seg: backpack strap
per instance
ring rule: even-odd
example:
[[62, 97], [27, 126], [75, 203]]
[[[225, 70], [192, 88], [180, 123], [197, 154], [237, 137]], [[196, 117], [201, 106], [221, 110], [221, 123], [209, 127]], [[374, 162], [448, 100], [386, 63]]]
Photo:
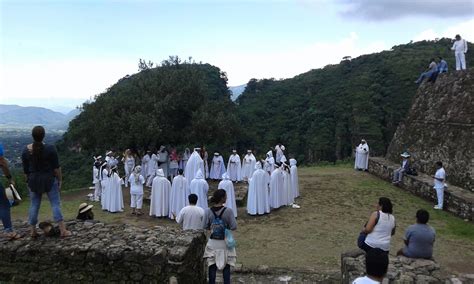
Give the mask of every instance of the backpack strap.
[[[226, 208], [227, 207], [223, 207], [222, 211], [221, 212], [218, 217], [221, 219], [222, 216]], [[215, 213], [214, 212], [214, 214], [215, 214]]]

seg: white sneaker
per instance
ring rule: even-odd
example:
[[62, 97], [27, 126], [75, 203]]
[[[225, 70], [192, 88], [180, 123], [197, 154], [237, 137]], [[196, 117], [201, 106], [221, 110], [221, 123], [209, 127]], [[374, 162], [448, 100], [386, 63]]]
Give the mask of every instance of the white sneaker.
[[433, 208], [436, 210], [442, 210], [442, 207], [440, 207], [437, 205], [436, 204]]
[[292, 206], [291, 204], [292, 208], [297, 209], [302, 208], [300, 206], [296, 204], [292, 204]]

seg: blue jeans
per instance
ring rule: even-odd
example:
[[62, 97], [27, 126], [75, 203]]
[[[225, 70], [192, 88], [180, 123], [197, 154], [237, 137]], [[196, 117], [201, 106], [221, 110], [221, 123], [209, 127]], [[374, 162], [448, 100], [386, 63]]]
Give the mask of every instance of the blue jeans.
[[12, 226], [10, 208], [11, 206], [9, 201], [6, 196], [5, 191], [1, 183], [0, 185], [0, 218], [2, 221], [5, 233], [6, 232], [12, 232]]
[[[58, 185], [56, 179], [50, 191], [46, 193], [50, 202], [52, 210], [54, 220], [57, 222], [63, 221], [63, 217], [61, 211], [60, 197]], [[42, 197], [42, 193], [35, 193], [30, 190], [30, 197], [29, 220], [29, 225], [36, 225], [38, 222], [38, 215]]]
[[420, 75], [420, 77], [416, 80], [416, 84], [417, 82], [418, 84], [422, 82], [425, 78], [430, 78], [433, 74], [433, 73], [437, 72], [436, 70], [432, 71], [432, 70], [425, 72]]
[[[217, 268], [216, 264], [212, 264], [214, 265], [209, 266], [209, 284], [214, 284], [217, 282], [215, 282], [217, 270]], [[223, 276], [224, 284], [230, 284], [230, 265], [228, 264], [224, 267], [223, 272]]]

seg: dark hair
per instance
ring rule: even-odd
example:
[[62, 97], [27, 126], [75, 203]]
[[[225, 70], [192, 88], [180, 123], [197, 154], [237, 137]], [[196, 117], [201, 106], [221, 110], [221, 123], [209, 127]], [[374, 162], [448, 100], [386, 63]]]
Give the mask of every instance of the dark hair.
[[444, 58], [441, 56], [437, 57], [441, 60]]
[[435, 58], [431, 58], [430, 61], [435, 61]]
[[183, 171], [184, 173], [183, 169], [178, 169], [178, 173], [179, 175], [183, 175]]
[[32, 145], [32, 148], [33, 164], [37, 167], [41, 166], [39, 165], [41, 158], [44, 146], [42, 142], [45, 136], [45, 129], [41, 126], [35, 126], [32, 130], [32, 136], [34, 141]]
[[386, 275], [388, 268], [389, 260], [388, 253], [380, 249], [374, 248], [375, 249], [370, 249], [366, 254], [366, 272], [368, 276], [382, 277]]
[[437, 161], [435, 164], [440, 167], [443, 167], [443, 165], [441, 161]]
[[211, 198], [211, 203], [216, 204], [225, 201], [226, 197], [226, 191], [222, 189], [217, 189], [219, 190], [216, 190]]
[[459, 40], [460, 38], [461, 40], [461, 36], [458, 34], [454, 37]]
[[188, 197], [189, 204], [195, 205], [196, 203], [197, 205], [198, 196], [195, 194], [190, 194]]
[[389, 198], [384, 197], [380, 197], [379, 200], [378, 204], [381, 206], [381, 210], [382, 212], [392, 214], [393, 212], [392, 207], [393, 207], [391, 202]]
[[418, 223], [422, 224], [426, 224], [429, 220], [429, 212], [423, 209], [419, 209], [416, 214], [416, 218]]

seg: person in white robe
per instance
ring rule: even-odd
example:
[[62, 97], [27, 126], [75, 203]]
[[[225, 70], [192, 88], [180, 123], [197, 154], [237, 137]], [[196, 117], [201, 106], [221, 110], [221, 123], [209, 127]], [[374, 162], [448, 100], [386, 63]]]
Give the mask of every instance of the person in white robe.
[[462, 70], [466, 70], [466, 66], [465, 53], [466, 55], [468, 49], [468, 45], [465, 39], [462, 39], [460, 35], [459, 34], [455, 36], [455, 40], [451, 49], [452, 50], [454, 51], [456, 64], [456, 69], [457, 71]]
[[148, 175], [148, 165], [151, 159], [151, 151], [149, 150], [148, 149], [142, 158], [141, 161], [141, 174], [145, 179], [146, 182]]
[[102, 192], [102, 188], [99, 175], [100, 174], [100, 170], [102, 163], [102, 156], [97, 156], [99, 157], [94, 157], [93, 174], [93, 178], [92, 182], [94, 186], [94, 201], [98, 202], [99, 200], [100, 202], [100, 197]]
[[229, 178], [229, 175], [225, 172], [222, 176], [222, 180], [218, 185], [218, 189], [222, 189], [226, 191], [226, 195], [227, 197], [226, 201], [225, 206], [233, 211], [235, 217], [237, 218], [237, 207], [236, 203], [234, 187], [232, 182]]
[[170, 197], [171, 185], [170, 181], [166, 178], [162, 169], [157, 169], [156, 176], [153, 180], [152, 184], [152, 188], [150, 200], [150, 211], [149, 215], [156, 217], [169, 217], [169, 207]]
[[369, 151], [369, 147], [366, 141], [367, 140], [362, 139], [360, 144], [356, 147], [355, 154], [355, 162], [354, 169], [359, 170], [367, 170], [368, 168]]
[[290, 167], [291, 165], [290, 171], [291, 183], [291, 187], [293, 194], [294, 198], [295, 198], [299, 197], [300, 193], [299, 192], [299, 181], [298, 176], [297, 163], [296, 159], [292, 159], [294, 158], [290, 159]]
[[275, 167], [275, 160], [273, 156], [273, 152], [271, 150], [266, 153], [266, 157], [264, 165], [264, 167], [263, 169], [268, 173], [269, 177], [273, 171]]
[[203, 160], [200, 155], [200, 148], [195, 148], [188, 161], [186, 164], [186, 167], [184, 171], [184, 175], [186, 178], [188, 184], [188, 188], [189, 188], [192, 181], [196, 176], [198, 170], [201, 170], [201, 174], [205, 172], [204, 168], [204, 164]]
[[144, 177], [140, 174], [141, 172], [141, 166], [137, 165], [134, 169], [133, 173], [132, 173], [129, 178], [130, 188], [131, 204], [130, 206], [132, 210], [131, 214], [140, 216], [144, 213], [141, 211], [143, 203], [143, 197], [144, 193], [143, 186], [145, 182], [145, 181]]
[[216, 180], [220, 180], [222, 179], [222, 175], [226, 172], [224, 161], [222, 156], [217, 152], [215, 152], [212, 160], [210, 172], [210, 179]]
[[168, 178], [169, 174], [169, 154], [165, 146], [162, 145], [158, 153], [158, 168], [163, 170], [165, 177]]
[[283, 189], [284, 195], [283, 199], [286, 201], [282, 204], [288, 206], [293, 206], [294, 202], [294, 198], [291, 186], [290, 168], [288, 164], [284, 163], [282, 163], [283, 183]]
[[247, 213], [251, 215], [260, 215], [265, 214], [270, 212], [269, 188], [270, 178], [267, 172], [261, 168], [261, 162], [256, 162], [256, 169], [253, 174], [249, 181], [249, 187], [247, 201]]
[[206, 149], [203, 145], [201, 152], [201, 158], [203, 159], [204, 167], [204, 172], [203, 172], [205, 179], [207, 179], [209, 178], [209, 174], [208, 153], [206, 150]]
[[121, 161], [123, 162], [124, 166], [125, 178], [124, 176], [125, 186], [128, 186], [128, 181], [129, 177], [132, 173], [132, 172], [135, 167], [135, 159], [130, 149], [126, 149], [124, 153], [124, 155]]
[[281, 163], [282, 161], [281, 162], [281, 158], [283, 155], [283, 151], [285, 150], [285, 146], [281, 144], [279, 144], [275, 146], [276, 156], [275, 160], [277, 163]]
[[153, 179], [155, 178], [157, 170], [158, 170], [158, 165], [159, 155], [153, 153], [150, 158], [150, 160], [148, 164], [148, 172], [147, 177], [146, 186], [151, 187], [152, 185]]
[[209, 186], [207, 182], [204, 178], [204, 177], [203, 173], [201, 169], [198, 169], [198, 170], [195, 177], [191, 182], [190, 187], [190, 193], [195, 194], [198, 196], [198, 201], [197, 205], [205, 210], [208, 208], [208, 200], [207, 193], [208, 195]]
[[227, 171], [232, 182], [238, 182], [242, 180], [241, 169], [241, 163], [240, 156], [238, 155], [236, 150], [234, 148], [233, 152], [229, 158], [228, 162]]
[[180, 162], [179, 168], [185, 171], [186, 165], [190, 157], [191, 153], [189, 148], [186, 148], [184, 152], [181, 157]]
[[284, 182], [284, 176], [282, 170], [278, 166], [272, 173], [270, 179], [270, 207], [275, 209], [281, 207], [285, 202], [286, 198], [283, 199], [282, 197], [284, 194], [284, 188], [283, 190]]
[[119, 176], [117, 172], [117, 166], [110, 168], [107, 180], [105, 194], [106, 195], [105, 206], [103, 209], [112, 213], [118, 212], [122, 212], [124, 208], [123, 194], [122, 189], [123, 180]]
[[252, 150], [247, 150], [247, 154], [244, 157], [242, 161], [242, 177], [243, 181], [248, 182], [248, 181], [252, 176], [253, 173], [255, 169], [256, 159], [252, 152]]
[[99, 176], [98, 174], [100, 184], [101, 186], [101, 193], [100, 197], [101, 205], [102, 209], [105, 210], [106, 205], [106, 197], [107, 197], [105, 193], [106, 191], [108, 180], [108, 175], [109, 171], [107, 168], [107, 162], [103, 162], [101, 166], [100, 164], [99, 171]]
[[111, 168], [118, 165], [118, 160], [113, 156], [113, 152], [111, 151], [107, 151], [105, 161], [107, 162], [107, 166], [110, 168]]
[[172, 184], [170, 202], [170, 219], [174, 219], [178, 215], [182, 208], [188, 205], [188, 198], [189, 192], [188, 185], [186, 179], [183, 174], [183, 170], [179, 169], [178, 171], [178, 175], [173, 179]]

